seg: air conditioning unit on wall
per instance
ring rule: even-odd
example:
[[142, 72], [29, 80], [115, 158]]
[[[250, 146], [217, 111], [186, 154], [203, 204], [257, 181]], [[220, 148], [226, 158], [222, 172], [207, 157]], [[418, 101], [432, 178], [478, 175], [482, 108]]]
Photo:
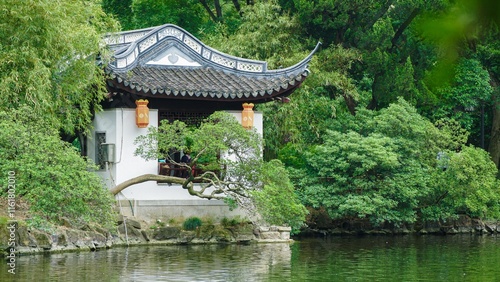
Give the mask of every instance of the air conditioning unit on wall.
[[115, 158], [115, 144], [113, 143], [103, 143], [99, 145], [102, 146], [103, 154], [103, 160], [104, 162], [113, 163], [116, 161]]

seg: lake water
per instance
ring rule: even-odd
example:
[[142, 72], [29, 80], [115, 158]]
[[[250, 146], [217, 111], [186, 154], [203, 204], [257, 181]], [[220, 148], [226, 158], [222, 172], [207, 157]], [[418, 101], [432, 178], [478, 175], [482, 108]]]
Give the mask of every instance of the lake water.
[[211, 245], [160, 246], [119, 248], [95, 252], [89, 252], [23, 256], [16, 259], [16, 275], [9, 274], [5, 263], [0, 268], [0, 281], [500, 281], [500, 236], [480, 236], [466, 235], [444, 236], [408, 236], [397, 236], [334, 237], [300, 239], [291, 244]]

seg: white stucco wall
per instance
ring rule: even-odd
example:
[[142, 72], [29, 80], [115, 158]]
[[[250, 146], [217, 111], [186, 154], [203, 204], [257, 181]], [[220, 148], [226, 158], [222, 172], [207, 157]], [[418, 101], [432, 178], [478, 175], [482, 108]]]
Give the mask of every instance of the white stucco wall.
[[[263, 135], [263, 116], [262, 112], [254, 111], [254, 127], [261, 136]], [[233, 115], [238, 121], [241, 125], [242, 114], [241, 111], [226, 111], [229, 113]]]
[[[88, 148], [88, 153], [89, 157], [95, 160], [95, 132], [106, 132], [106, 143], [115, 143], [115, 163], [110, 163], [106, 169], [98, 172], [105, 182], [110, 188], [129, 179], [140, 175], [149, 173], [154, 174], [158, 174], [158, 164], [156, 160], [147, 161], [139, 157], [134, 156], [134, 152], [136, 147], [133, 143], [136, 138], [147, 133], [147, 128], [138, 128], [135, 123], [135, 109], [123, 109], [119, 108], [106, 110], [97, 114], [94, 120], [93, 138], [89, 139]], [[118, 198], [138, 201], [147, 200], [195, 200], [199, 201], [201, 199], [189, 195], [187, 191], [176, 185], [158, 184], [153, 181], [149, 181], [132, 186], [122, 191]], [[263, 131], [262, 121], [263, 119], [261, 112], [255, 112], [254, 117], [254, 126], [261, 135]], [[150, 109], [150, 126], [158, 126], [158, 110]], [[233, 115], [241, 122], [241, 111], [228, 111]]]

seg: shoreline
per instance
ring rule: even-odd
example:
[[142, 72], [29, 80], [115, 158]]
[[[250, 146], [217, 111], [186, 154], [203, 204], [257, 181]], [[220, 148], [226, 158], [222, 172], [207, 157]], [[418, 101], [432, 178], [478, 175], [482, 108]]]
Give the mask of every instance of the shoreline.
[[[135, 220], [127, 219], [128, 225], [125, 232], [123, 223], [111, 230], [107, 230], [100, 227], [86, 225], [78, 229], [62, 226], [56, 231], [51, 233], [35, 229], [30, 229], [23, 224], [18, 225], [13, 233], [0, 233], [0, 245], [5, 257], [11, 257], [28, 255], [88, 251], [97, 251], [120, 247], [142, 246], [179, 245], [228, 244], [292, 243], [290, 236], [291, 227], [257, 227], [250, 223], [242, 223], [234, 226], [206, 225], [191, 231], [184, 230], [178, 226], [172, 226], [144, 229]], [[15, 245], [9, 244], [9, 237], [14, 237]]]
[[[56, 231], [50, 232], [28, 228], [23, 221], [19, 221], [14, 229], [3, 228], [0, 232], [0, 246], [6, 258], [28, 255], [88, 251], [92, 252], [116, 248], [139, 246], [147, 246], [229, 244], [240, 244], [293, 243], [294, 239], [290, 237], [291, 227], [268, 226], [257, 226], [249, 222], [240, 222], [234, 225], [206, 224], [198, 227], [194, 230], [185, 230], [180, 226], [171, 226], [151, 227], [133, 218], [127, 218], [123, 223], [123, 217], [113, 229], [107, 229], [97, 226], [85, 225], [77, 228], [68, 224], [58, 227]], [[442, 222], [429, 222], [398, 226], [382, 226], [375, 228], [363, 221], [344, 221], [327, 227], [313, 226], [305, 229], [298, 234], [294, 238], [349, 236], [395, 236], [414, 235], [423, 236], [427, 235], [442, 236], [463, 235], [467, 234], [479, 236], [500, 234], [500, 221], [485, 221], [463, 217], [454, 221]]]

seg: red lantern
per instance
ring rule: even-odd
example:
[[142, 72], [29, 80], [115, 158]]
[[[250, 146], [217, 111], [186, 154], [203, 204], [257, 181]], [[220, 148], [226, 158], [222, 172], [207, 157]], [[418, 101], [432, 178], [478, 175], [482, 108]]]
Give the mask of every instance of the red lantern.
[[254, 117], [254, 113], [253, 109], [254, 105], [253, 103], [243, 103], [242, 120], [242, 126], [245, 128], [249, 129], [253, 127]]
[[137, 127], [141, 128], [145, 128], [148, 126], [149, 122], [149, 109], [146, 105], [150, 102], [147, 100], [140, 99], [135, 101], [136, 105], [137, 105], [136, 110], [136, 123]]

